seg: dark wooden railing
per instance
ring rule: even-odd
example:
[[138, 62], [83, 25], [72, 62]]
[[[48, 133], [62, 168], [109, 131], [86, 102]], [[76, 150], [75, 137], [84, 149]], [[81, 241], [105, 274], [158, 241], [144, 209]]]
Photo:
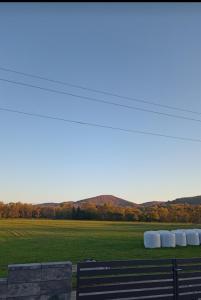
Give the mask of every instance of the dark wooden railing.
[[201, 299], [201, 258], [190, 259], [169, 259], [147, 260], [136, 260], [93, 262], [80, 262], [77, 266], [77, 300], [130, 299], [172, 300], [182, 299], [186, 300]]

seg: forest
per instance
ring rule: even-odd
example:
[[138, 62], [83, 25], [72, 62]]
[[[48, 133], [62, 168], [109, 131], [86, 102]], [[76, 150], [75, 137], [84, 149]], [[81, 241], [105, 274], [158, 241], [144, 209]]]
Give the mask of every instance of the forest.
[[148, 207], [119, 207], [108, 204], [105, 204], [100, 206], [91, 204], [84, 204], [77, 207], [71, 203], [63, 203], [56, 206], [46, 205], [36, 205], [18, 202], [16, 203], [6, 203], [0, 202], [0, 218], [30, 218], [61, 219], [86, 220], [131, 221], [154, 222], [178, 222], [201, 223], [201, 205], [177, 204], [156, 205]]

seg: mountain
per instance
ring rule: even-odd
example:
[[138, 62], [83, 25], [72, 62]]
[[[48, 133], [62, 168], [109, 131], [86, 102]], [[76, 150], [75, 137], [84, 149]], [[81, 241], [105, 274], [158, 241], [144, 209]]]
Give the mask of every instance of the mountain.
[[201, 205], [201, 195], [197, 196], [189, 197], [178, 198], [172, 201], [169, 201], [166, 203], [171, 204], [182, 204], [197, 205]]
[[81, 206], [84, 204], [93, 204], [99, 206], [106, 204], [114, 206], [123, 207], [134, 207], [138, 206], [137, 204], [123, 199], [121, 198], [116, 197], [112, 195], [100, 195], [98, 196], [89, 198], [81, 200], [74, 202], [74, 205], [77, 206]]
[[93, 204], [97, 206], [100, 206], [106, 204], [114, 206], [122, 207], [126, 207], [130, 208], [135, 207], [149, 207], [157, 205], [165, 206], [171, 204], [182, 204], [197, 205], [201, 205], [201, 194], [200, 196], [188, 197], [178, 198], [174, 200], [170, 201], [154, 201], [146, 202], [141, 204], [137, 204], [115, 196], [111, 195], [100, 195], [94, 197], [88, 198], [81, 200], [73, 202], [74, 201], [70, 201], [59, 203], [48, 203], [38, 204], [38, 206], [49, 206], [54, 207], [66, 204], [71, 204], [75, 207], [80, 207], [85, 204]]

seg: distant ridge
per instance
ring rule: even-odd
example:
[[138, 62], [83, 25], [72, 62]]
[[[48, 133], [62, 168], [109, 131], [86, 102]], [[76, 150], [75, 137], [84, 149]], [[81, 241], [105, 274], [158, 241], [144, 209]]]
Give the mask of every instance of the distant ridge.
[[100, 195], [98, 196], [89, 198], [81, 200], [74, 202], [74, 205], [78, 206], [82, 206], [84, 204], [93, 204], [99, 206], [106, 204], [109, 205], [121, 207], [135, 207], [138, 205], [134, 203], [123, 199], [112, 195]]
[[54, 207], [62, 205], [69, 204], [73, 205], [75, 207], [81, 207], [84, 205], [88, 204], [92, 204], [97, 206], [101, 206], [105, 204], [120, 207], [126, 207], [130, 208], [139, 207], [150, 207], [158, 205], [159, 206], [166, 206], [172, 204], [180, 204], [197, 205], [201, 205], [201, 195], [197, 196], [189, 197], [178, 198], [174, 200], [170, 201], [152, 201], [139, 204], [111, 195], [100, 195], [94, 197], [88, 198], [73, 202], [74, 201], [70, 201], [59, 203], [46, 203], [38, 204], [38, 206], [52, 206]]
[[167, 201], [171, 204], [182, 204], [197, 205], [201, 205], [201, 195], [197, 196], [189, 197], [178, 198], [172, 201]]

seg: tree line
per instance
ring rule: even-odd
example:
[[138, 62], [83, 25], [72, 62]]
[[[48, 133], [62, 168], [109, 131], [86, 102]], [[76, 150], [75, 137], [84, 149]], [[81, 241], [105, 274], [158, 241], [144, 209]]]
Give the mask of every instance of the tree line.
[[82, 206], [75, 207], [72, 203], [63, 203], [56, 206], [38, 205], [28, 204], [19, 202], [6, 204], [0, 201], [0, 218], [36, 218], [59, 219], [88, 220], [102, 220], [125, 221], [161, 222], [180, 222], [201, 223], [201, 205], [175, 204], [169, 204], [165, 206], [157, 205], [149, 207], [142, 207], [144, 206], [130, 208], [126, 207], [119, 207], [106, 204], [99, 206], [91, 204], [82, 204]]

